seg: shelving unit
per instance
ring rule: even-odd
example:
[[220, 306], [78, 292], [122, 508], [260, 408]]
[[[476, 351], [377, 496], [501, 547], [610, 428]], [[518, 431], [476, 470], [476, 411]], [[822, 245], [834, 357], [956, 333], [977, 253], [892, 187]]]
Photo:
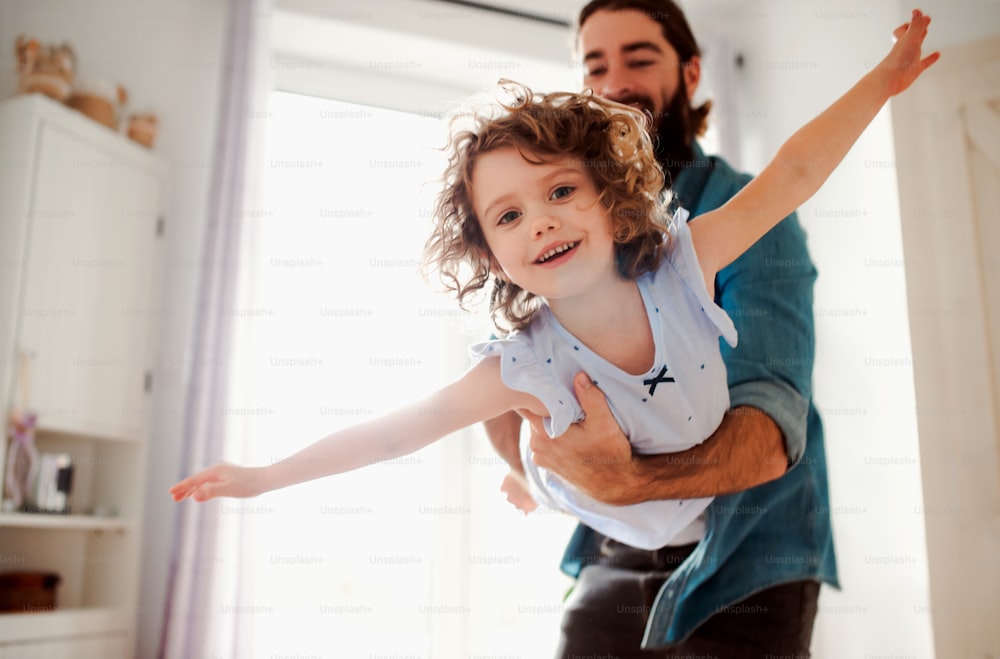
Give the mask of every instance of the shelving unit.
[[125, 531], [130, 526], [127, 522], [119, 518], [112, 517], [104, 518], [91, 515], [46, 515], [23, 513], [6, 513], [0, 515], [0, 528], [58, 529], [93, 531]]
[[[82, 659], [134, 656], [142, 522], [143, 484], [148, 442], [155, 339], [165, 217], [162, 192], [167, 168], [160, 158], [119, 134], [46, 97], [31, 94], [0, 102], [0, 403], [5, 413], [13, 405], [19, 356], [31, 356], [29, 406], [39, 415], [35, 441], [38, 452], [70, 454], [74, 468], [70, 515], [0, 512], [0, 572], [27, 570], [55, 571], [60, 577], [55, 611], [0, 614], [0, 659], [33, 657]], [[0, 474], [4, 473], [7, 441], [0, 456]]]

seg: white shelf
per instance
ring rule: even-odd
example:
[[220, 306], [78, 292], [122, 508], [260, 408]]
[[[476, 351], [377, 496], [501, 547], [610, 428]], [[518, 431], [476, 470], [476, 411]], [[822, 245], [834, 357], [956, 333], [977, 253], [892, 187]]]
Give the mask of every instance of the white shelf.
[[51, 639], [58, 636], [68, 636], [122, 631], [128, 629], [131, 623], [129, 614], [122, 610], [111, 608], [83, 608], [34, 613], [0, 613], [0, 643], [15, 643], [40, 639]]
[[132, 446], [141, 445], [143, 441], [140, 437], [126, 436], [119, 436], [112, 434], [103, 434], [97, 431], [85, 434], [81, 433], [70, 424], [62, 425], [51, 422], [47, 419], [40, 419], [35, 430], [36, 435], [45, 435], [77, 441], [82, 440], [95, 443], [100, 443], [109, 446]]
[[30, 513], [0, 513], [0, 527], [14, 527], [44, 529], [86, 530], [107, 531], [123, 531], [132, 526], [127, 519], [115, 517], [101, 517], [85, 515], [38, 514]]

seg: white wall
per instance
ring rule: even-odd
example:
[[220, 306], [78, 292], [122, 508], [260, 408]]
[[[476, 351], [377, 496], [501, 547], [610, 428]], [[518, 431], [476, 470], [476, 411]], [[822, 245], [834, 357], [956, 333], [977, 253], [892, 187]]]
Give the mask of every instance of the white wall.
[[[818, 346], [814, 379], [816, 401], [824, 416], [831, 483], [831, 507], [843, 591], [823, 588], [813, 647], [816, 657], [933, 657], [919, 456], [896, 177], [897, 169], [889, 113], [882, 112], [825, 187], [799, 210], [820, 275], [815, 302]], [[889, 50], [892, 29], [908, 19], [910, 6], [895, 2], [872, 3], [848, 0], [834, 4], [820, 0], [744, 2], [695, 26], [696, 33], [718, 30], [730, 36], [734, 52], [743, 53], [746, 66], [738, 73], [737, 108], [744, 168], [757, 172], [785, 138], [837, 97]], [[920, 7], [933, 18], [928, 50], [996, 33], [1000, 27], [1000, 2], [920, 2]]]
[[199, 264], [210, 168], [209, 160], [213, 144], [225, 7], [224, 0], [101, 0], [82, 2], [71, 0], [3, 0], [0, 7], [0, 99], [15, 95], [17, 81], [14, 42], [19, 33], [47, 42], [70, 42], [78, 57], [78, 80], [109, 80], [124, 85], [129, 93], [131, 110], [156, 112], [161, 121], [155, 151], [168, 159], [171, 178], [167, 187], [166, 272], [158, 373], [155, 388], [154, 433], [150, 449], [139, 625], [140, 657], [154, 656], [163, 612], [166, 569], [175, 508], [166, 491], [178, 474], [182, 406]]
[[[1000, 0], [922, 0], [914, 5], [935, 19], [932, 25], [935, 35], [935, 45], [940, 48], [976, 41], [1000, 34]], [[900, 0], [900, 17], [910, 7]]]

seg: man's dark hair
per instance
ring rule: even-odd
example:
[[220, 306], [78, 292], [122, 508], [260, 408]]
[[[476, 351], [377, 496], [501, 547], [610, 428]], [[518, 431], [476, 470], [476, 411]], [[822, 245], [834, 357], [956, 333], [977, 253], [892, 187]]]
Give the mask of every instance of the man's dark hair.
[[[701, 51], [683, 12], [672, 0], [592, 0], [581, 9], [578, 18], [576, 30], [577, 36], [585, 21], [598, 11], [613, 11], [632, 10], [643, 14], [660, 25], [664, 37], [677, 53], [682, 69], [695, 56], [701, 57]], [[711, 101], [706, 101], [697, 108], [691, 107], [689, 102], [684, 103], [685, 112], [679, 118], [684, 125], [684, 138], [688, 147], [695, 138], [704, 134], [707, 128], [707, 117], [711, 108]], [[678, 91], [686, 101], [686, 88], [682, 74]]]

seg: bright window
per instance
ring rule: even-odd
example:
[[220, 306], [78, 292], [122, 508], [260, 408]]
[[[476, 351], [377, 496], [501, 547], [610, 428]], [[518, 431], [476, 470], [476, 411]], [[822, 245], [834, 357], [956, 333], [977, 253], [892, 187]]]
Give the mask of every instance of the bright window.
[[[466, 345], [485, 336], [489, 327], [480, 319], [460, 312], [455, 302], [433, 290], [415, 273], [430, 224], [430, 212], [443, 164], [444, 125], [439, 119], [288, 93], [273, 93], [266, 115], [266, 149], [260, 207], [245, 210], [254, 235], [249, 242], [245, 302], [235, 309], [241, 331], [236, 379], [247, 462], [274, 462], [334, 430], [395, 409], [458, 376], [468, 365]], [[243, 504], [225, 504], [248, 520], [242, 601], [258, 607], [243, 616], [256, 656], [371, 657], [545, 656], [551, 653], [568, 579], [558, 572], [558, 560], [573, 523], [556, 514], [519, 515], [497, 491], [505, 469], [477, 428], [457, 435], [406, 458], [276, 492]]]

